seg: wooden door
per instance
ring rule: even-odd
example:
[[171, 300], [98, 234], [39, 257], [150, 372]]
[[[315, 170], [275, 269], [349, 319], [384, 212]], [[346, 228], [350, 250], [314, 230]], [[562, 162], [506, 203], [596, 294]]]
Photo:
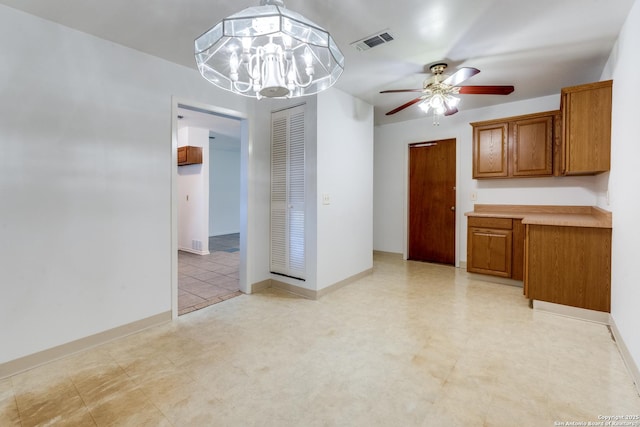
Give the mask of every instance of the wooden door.
[[411, 144], [409, 150], [409, 206], [408, 259], [415, 260], [451, 264], [455, 264], [455, 216], [456, 154], [456, 139], [450, 139], [421, 143]]

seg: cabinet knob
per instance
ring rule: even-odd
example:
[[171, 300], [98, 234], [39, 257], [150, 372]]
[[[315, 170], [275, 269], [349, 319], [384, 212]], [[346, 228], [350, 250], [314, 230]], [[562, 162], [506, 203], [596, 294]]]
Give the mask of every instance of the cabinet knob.
[[452, 206], [450, 207], [451, 211], [455, 211], [455, 206]]

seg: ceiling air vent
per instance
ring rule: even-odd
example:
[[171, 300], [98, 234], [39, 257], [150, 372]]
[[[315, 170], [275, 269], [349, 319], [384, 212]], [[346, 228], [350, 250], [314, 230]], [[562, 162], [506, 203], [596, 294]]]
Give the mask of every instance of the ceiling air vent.
[[357, 50], [362, 51], [368, 50], [374, 47], [394, 40], [394, 37], [390, 34], [388, 30], [384, 30], [375, 34], [362, 39], [352, 43], [351, 42], [351, 46], [354, 46]]

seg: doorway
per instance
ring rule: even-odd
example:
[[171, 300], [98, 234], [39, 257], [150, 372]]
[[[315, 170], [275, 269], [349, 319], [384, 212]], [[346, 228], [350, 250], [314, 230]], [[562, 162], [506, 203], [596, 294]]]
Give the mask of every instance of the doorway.
[[408, 259], [413, 260], [455, 265], [455, 251], [456, 151], [456, 139], [451, 139], [409, 144], [409, 173], [408, 198], [409, 202], [408, 241]]
[[[188, 101], [173, 99], [172, 144], [172, 311], [174, 317], [211, 305], [250, 291], [247, 285], [247, 179], [248, 125], [246, 116], [238, 112]], [[177, 166], [177, 147], [184, 145], [199, 145], [202, 149], [203, 162], [199, 165]], [[190, 216], [185, 226], [186, 211]], [[182, 205], [190, 205], [191, 213]], [[223, 205], [228, 205], [227, 212]]]

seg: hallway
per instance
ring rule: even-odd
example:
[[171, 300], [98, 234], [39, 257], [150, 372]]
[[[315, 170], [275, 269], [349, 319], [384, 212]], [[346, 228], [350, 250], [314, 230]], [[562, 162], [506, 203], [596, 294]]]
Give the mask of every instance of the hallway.
[[182, 315], [234, 297], [240, 295], [239, 284], [239, 233], [220, 236], [213, 236], [209, 238], [209, 255], [199, 255], [182, 251], [178, 251], [178, 314]]

